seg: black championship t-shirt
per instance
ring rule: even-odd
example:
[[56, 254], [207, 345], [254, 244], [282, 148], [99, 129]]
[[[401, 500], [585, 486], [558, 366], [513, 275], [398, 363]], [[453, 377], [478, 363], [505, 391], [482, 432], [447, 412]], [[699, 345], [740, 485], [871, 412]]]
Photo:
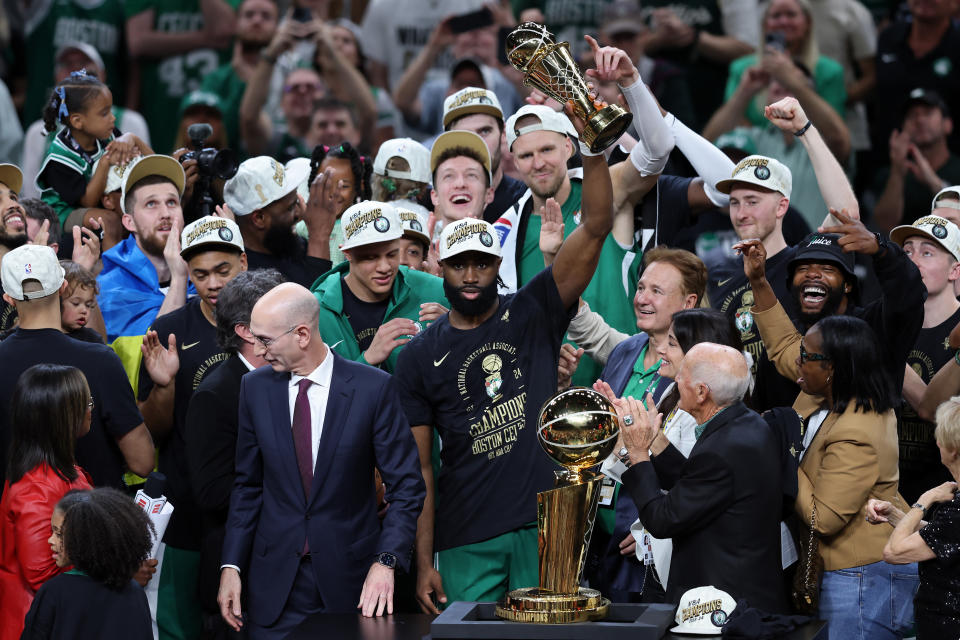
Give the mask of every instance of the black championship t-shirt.
[[[170, 332], [175, 335], [180, 364], [175, 380], [173, 416], [174, 424], [171, 433], [159, 443], [159, 470], [167, 476], [167, 498], [176, 508], [163, 540], [176, 548], [198, 550], [200, 542], [200, 515], [194, 499], [187, 455], [185, 423], [190, 399], [205, 375], [226, 358], [216, 341], [216, 329], [201, 312], [201, 298], [193, 296], [183, 307], [157, 318], [151, 328], [157, 331], [161, 345], [167, 346]], [[142, 402], [149, 396], [154, 384], [142, 363], [139, 378], [139, 398]]]
[[[941, 463], [934, 436], [935, 423], [920, 419], [909, 403], [904, 401], [898, 426], [899, 446], [900, 492], [908, 503], [913, 503], [925, 491], [952, 479], [949, 472]], [[960, 321], [960, 309], [949, 318], [935, 327], [922, 329], [914, 347], [909, 353], [907, 363], [926, 384], [953, 356], [954, 350], [949, 347], [948, 337], [950, 332]]]
[[107, 346], [73, 339], [57, 329], [27, 330], [20, 328], [0, 344], [0, 450], [0, 487], [5, 476], [7, 453], [11, 431], [9, 421], [10, 403], [17, 380], [23, 371], [36, 364], [49, 363], [77, 367], [85, 374], [94, 402], [90, 432], [78, 439], [75, 452], [77, 463], [91, 475], [94, 485], [122, 488], [125, 462], [116, 441], [143, 422], [135, 401], [132, 389], [119, 357]]
[[390, 299], [389, 297], [380, 302], [367, 302], [359, 299], [350, 289], [344, 278], [341, 276], [341, 284], [343, 307], [344, 314], [350, 324], [353, 331], [361, 352], [365, 351], [370, 345], [376, 332], [382, 324]]
[[419, 334], [401, 351], [394, 375], [400, 386], [403, 407], [411, 425], [434, 425], [442, 440], [440, 473], [437, 493], [435, 549], [442, 550], [486, 540], [537, 520], [537, 492], [552, 488], [554, 470], [559, 468], [540, 447], [536, 431], [539, 409], [556, 390], [556, 372], [560, 346], [574, 309], [564, 310], [550, 267], [534, 276], [518, 293], [501, 297], [497, 312], [479, 327], [469, 330], [454, 329], [445, 315]]
[[281, 257], [248, 249], [246, 251], [249, 270], [260, 269], [275, 269], [281, 273], [286, 281], [298, 283], [305, 287], [310, 288], [318, 277], [329, 271], [332, 266], [330, 260], [313, 257], [306, 255], [307, 245], [306, 239], [298, 238], [298, 248], [294, 255]]
[[[721, 262], [708, 264], [707, 292], [712, 307], [721, 311], [732, 318], [740, 331], [745, 350], [753, 356], [754, 362], [755, 386], [752, 396], [753, 408], [760, 411], [779, 406], [791, 406], [799, 392], [797, 384], [781, 375], [767, 357], [763, 343], [750, 310], [754, 303], [753, 292], [743, 270], [742, 256], [735, 256]], [[795, 304], [788, 288], [788, 265], [796, 253], [795, 247], [789, 247], [768, 258], [765, 264], [766, 276], [782, 306], [790, 317], [795, 318]]]
[[104, 339], [102, 335], [96, 331], [88, 327], [82, 327], [66, 333], [66, 335], [74, 339], [82, 341], [100, 344], [104, 344]]

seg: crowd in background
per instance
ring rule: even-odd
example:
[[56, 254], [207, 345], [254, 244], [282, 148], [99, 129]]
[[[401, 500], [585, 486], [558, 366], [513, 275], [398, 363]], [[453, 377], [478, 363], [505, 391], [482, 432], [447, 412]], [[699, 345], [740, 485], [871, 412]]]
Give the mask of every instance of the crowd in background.
[[[269, 487], [258, 457], [252, 371], [265, 367], [314, 385], [288, 391], [296, 461], [308, 500], [325, 451], [315, 423], [339, 411], [337, 377], [367, 374], [322, 371], [325, 352], [386, 373], [369, 401], [398, 421], [373, 416], [373, 441], [341, 446], [356, 459], [358, 501], [323, 513], [355, 530], [322, 538], [305, 519], [289, 581], [316, 580], [319, 599], [297, 611], [384, 610], [437, 613], [454, 600], [496, 600], [510, 588], [537, 585], [536, 492], [552, 485], [552, 464], [537, 444], [536, 415], [549, 395], [570, 386], [594, 387], [616, 406], [623, 432], [601, 469], [607, 478], [582, 579], [617, 602], [678, 602], [688, 588], [713, 585], [770, 614], [801, 611], [828, 620], [830, 638], [960, 638], [960, 128], [960, 0], [889, 0], [278, 0], [4, 0], [0, 6], [0, 476], [0, 640], [100, 632], [84, 611], [115, 611], [113, 632], [139, 638], [268, 637], [302, 621], [253, 580], [275, 547], [249, 512], [249, 485]], [[597, 101], [630, 111], [633, 123], [609, 149], [590, 150], [583, 117], [528, 84], [506, 57], [507, 36], [522, 23], [530, 34], [567, 42]], [[158, 533], [131, 497], [157, 469], [174, 510], [157, 555], [149, 537]], [[809, 585], [811, 556], [823, 561], [812, 609], [789, 599]], [[297, 440], [305, 407], [314, 414], [313, 449]], [[323, 568], [349, 584], [341, 592], [324, 586]], [[373, 572], [381, 566], [391, 570], [389, 596]], [[318, 575], [300, 575], [310, 556]]]

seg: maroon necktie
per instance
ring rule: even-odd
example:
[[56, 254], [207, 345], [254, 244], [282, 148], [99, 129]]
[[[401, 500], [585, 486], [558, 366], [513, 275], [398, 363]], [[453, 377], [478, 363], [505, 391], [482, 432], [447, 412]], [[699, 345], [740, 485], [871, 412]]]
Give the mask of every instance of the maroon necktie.
[[308, 395], [308, 390], [312, 382], [306, 378], [302, 378], [298, 383], [299, 389], [294, 408], [292, 426], [292, 431], [297, 461], [306, 499], [310, 498], [313, 475], [311, 413]]

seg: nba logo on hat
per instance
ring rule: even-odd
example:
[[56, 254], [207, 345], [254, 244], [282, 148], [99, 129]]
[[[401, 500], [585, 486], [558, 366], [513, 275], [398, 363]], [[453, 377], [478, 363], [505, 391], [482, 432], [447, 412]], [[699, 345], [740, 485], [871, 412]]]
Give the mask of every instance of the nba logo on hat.
[[28, 262], [25, 266], [25, 274], [31, 274], [32, 272], [32, 265], [29, 263]]

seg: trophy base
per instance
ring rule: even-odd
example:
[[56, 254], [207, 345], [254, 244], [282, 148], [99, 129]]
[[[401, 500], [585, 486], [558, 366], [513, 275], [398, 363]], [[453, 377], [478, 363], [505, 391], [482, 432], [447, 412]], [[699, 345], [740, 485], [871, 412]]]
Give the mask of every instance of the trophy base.
[[581, 136], [582, 142], [588, 146], [593, 153], [600, 153], [613, 144], [619, 139], [631, 124], [633, 115], [618, 105], [611, 104], [593, 113], [586, 122], [586, 126]]
[[608, 599], [601, 596], [600, 591], [581, 587], [577, 593], [569, 594], [546, 593], [535, 587], [511, 590], [496, 607], [496, 616], [509, 621], [543, 624], [559, 624], [583, 622], [602, 619], [606, 616], [610, 603]]

